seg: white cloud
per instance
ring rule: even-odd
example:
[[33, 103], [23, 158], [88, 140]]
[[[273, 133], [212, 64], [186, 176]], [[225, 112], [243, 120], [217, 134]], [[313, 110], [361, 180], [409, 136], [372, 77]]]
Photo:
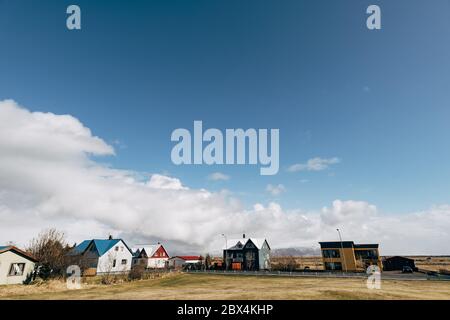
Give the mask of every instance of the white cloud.
[[230, 179], [231, 178], [227, 175], [219, 172], [216, 172], [209, 175], [207, 176], [208, 180], [217, 181], [226, 181]]
[[327, 169], [330, 165], [339, 163], [340, 159], [336, 157], [327, 159], [317, 157], [315, 158], [310, 159], [305, 163], [300, 163], [292, 165], [288, 168], [289, 173], [290, 172], [307, 171], [321, 171]]
[[276, 185], [268, 184], [266, 187], [266, 191], [270, 193], [273, 196], [277, 196], [286, 191], [285, 186], [281, 184]]
[[267, 237], [272, 247], [317, 246], [318, 241], [337, 240], [336, 228], [341, 228], [344, 238], [362, 242], [380, 242], [382, 254], [447, 254], [450, 241], [450, 206], [446, 205], [433, 207], [426, 211], [402, 215], [394, 214], [382, 215], [374, 205], [361, 201], [334, 201], [331, 206], [316, 211], [284, 210], [278, 203], [256, 204], [250, 209], [245, 209], [238, 199], [231, 197], [229, 192], [214, 193], [207, 190], [197, 190], [186, 187], [176, 178], [156, 174], [144, 181], [139, 173], [111, 168], [91, 159], [88, 155], [109, 156], [114, 154], [114, 149], [92, 133], [74, 117], [28, 111], [12, 101], [2, 101], [0, 105], [0, 232], [0, 244], [10, 240], [21, 245], [25, 244], [42, 229], [53, 227], [64, 230], [71, 242], [79, 242], [85, 238], [104, 237], [110, 234], [123, 237], [131, 243], [159, 240], [169, 244], [172, 252], [199, 253], [216, 250], [222, 246], [223, 240], [220, 234], [225, 233], [230, 237], [240, 235], [244, 229], [249, 236]]
[[324, 224], [331, 225], [337, 225], [341, 223], [346, 223], [349, 221], [360, 221], [369, 219], [374, 216], [377, 212], [376, 206], [367, 203], [362, 201], [348, 201], [334, 200], [331, 208], [326, 207], [322, 208], [321, 219]]
[[147, 186], [157, 189], [164, 189], [181, 190], [186, 189], [188, 188], [184, 187], [179, 179], [173, 178], [158, 174], [153, 174], [150, 179], [147, 183]]

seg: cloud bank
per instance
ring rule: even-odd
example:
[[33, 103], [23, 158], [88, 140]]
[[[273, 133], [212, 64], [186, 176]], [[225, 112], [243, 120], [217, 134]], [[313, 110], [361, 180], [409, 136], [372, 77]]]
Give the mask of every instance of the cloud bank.
[[428, 210], [404, 215], [381, 214], [375, 206], [363, 201], [348, 201], [336, 200], [329, 206], [314, 211], [294, 210], [284, 210], [278, 203], [256, 204], [251, 208], [245, 208], [237, 198], [231, 197], [230, 193], [191, 189], [176, 178], [160, 175], [143, 176], [138, 172], [115, 169], [94, 160], [91, 156], [114, 156], [115, 149], [96, 136], [77, 119], [69, 115], [56, 115], [51, 113], [31, 112], [10, 99], [0, 103], [0, 244], [11, 240], [22, 246], [42, 229], [53, 227], [63, 230], [71, 241], [78, 242], [88, 238], [104, 238], [110, 234], [123, 237], [133, 243], [157, 240], [167, 242], [172, 252], [195, 253], [215, 251], [223, 245], [222, 233], [232, 236], [238, 235], [244, 231], [251, 236], [266, 237], [273, 247], [317, 246], [317, 241], [336, 240], [336, 226], [343, 231], [344, 238], [362, 242], [380, 242], [382, 254], [448, 254], [450, 219], [450, 205], [434, 206]]

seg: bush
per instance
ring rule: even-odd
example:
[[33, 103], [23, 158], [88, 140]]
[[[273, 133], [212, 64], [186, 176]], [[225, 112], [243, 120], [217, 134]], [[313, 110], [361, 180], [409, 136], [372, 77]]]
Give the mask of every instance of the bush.
[[129, 280], [138, 280], [143, 279], [145, 271], [145, 267], [142, 265], [135, 265], [131, 270], [128, 275]]
[[287, 271], [291, 272], [296, 270], [297, 268], [297, 264], [295, 258], [291, 256], [286, 256], [288, 257], [283, 257], [278, 259], [278, 263], [273, 265], [273, 267], [272, 269], [276, 271]]
[[28, 274], [27, 274], [26, 278], [23, 282], [24, 285], [28, 285], [32, 284], [33, 280], [34, 282], [35, 276], [35, 271], [33, 271]]
[[49, 264], [47, 263], [45, 263], [38, 267], [38, 273], [37, 273], [40, 278], [44, 280], [48, 280], [52, 274], [52, 270]]

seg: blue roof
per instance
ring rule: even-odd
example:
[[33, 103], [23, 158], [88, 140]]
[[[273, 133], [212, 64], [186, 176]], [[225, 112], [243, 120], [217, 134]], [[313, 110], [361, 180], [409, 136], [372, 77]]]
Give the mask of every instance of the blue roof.
[[0, 250], [3, 250], [10, 247], [12, 246], [0, 246]]
[[92, 240], [85, 240], [73, 249], [73, 252], [77, 254], [81, 254], [82, 253], [86, 250], [89, 244], [90, 244]]
[[98, 251], [100, 256], [101, 256], [104, 254], [116, 244], [120, 241], [120, 239], [104, 240], [99, 240], [95, 239], [93, 240]]
[[[75, 254], [80, 254], [84, 252], [89, 246], [93, 241], [99, 255], [100, 256], [104, 255], [107, 252], [114, 246], [123, 239], [113, 239], [109, 240], [109, 239], [105, 240], [99, 239], [94, 239], [90, 240], [85, 240], [78, 245], [73, 250]], [[125, 243], [126, 248], [131, 252], [131, 251]]]

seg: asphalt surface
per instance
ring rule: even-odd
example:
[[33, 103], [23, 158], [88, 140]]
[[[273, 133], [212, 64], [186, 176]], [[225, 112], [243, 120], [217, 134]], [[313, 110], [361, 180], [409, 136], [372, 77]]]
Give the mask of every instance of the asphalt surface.
[[[196, 273], [216, 275], [231, 275], [254, 276], [272, 276], [295, 277], [331, 278], [366, 278], [370, 275], [364, 273], [326, 272], [316, 272], [312, 271], [304, 272], [295, 272], [273, 271], [241, 271], [205, 270], [188, 270], [187, 273]], [[388, 280], [405, 280], [403, 281], [413, 280], [417, 281], [424, 280], [437, 280], [450, 281], [450, 276], [430, 276], [424, 273], [418, 272], [402, 274], [401, 272], [391, 271], [381, 273], [381, 279]]]

